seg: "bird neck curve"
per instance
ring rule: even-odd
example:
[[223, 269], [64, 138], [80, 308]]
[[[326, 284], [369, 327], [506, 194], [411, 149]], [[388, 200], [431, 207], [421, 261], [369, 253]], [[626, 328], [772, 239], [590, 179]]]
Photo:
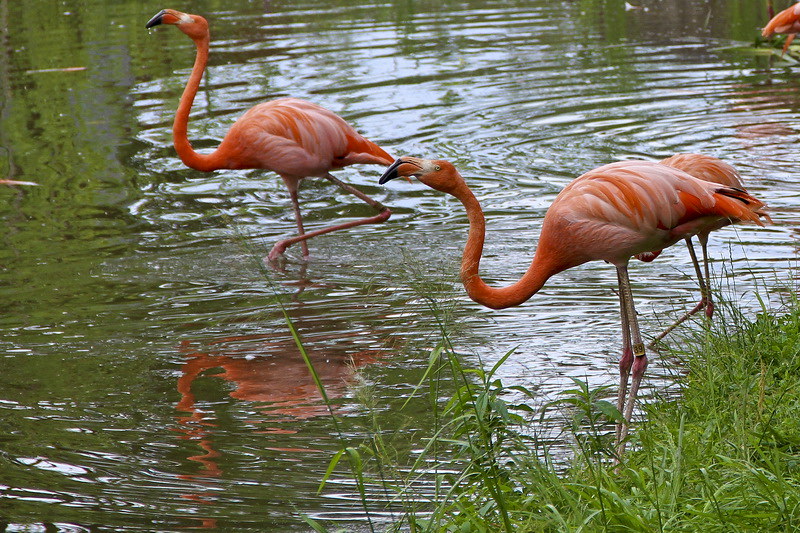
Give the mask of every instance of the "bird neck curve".
[[463, 185], [452, 192], [462, 203], [467, 212], [469, 223], [469, 232], [463, 253], [460, 273], [463, 285], [471, 299], [492, 309], [500, 309], [520, 305], [538, 292], [547, 280], [561, 269], [552, 268], [546, 254], [540, 253], [543, 247], [539, 246], [527, 271], [517, 282], [502, 288], [491, 287], [479, 276], [479, 267], [485, 239], [485, 218], [479, 202], [467, 185], [462, 181]]
[[221, 168], [215, 161], [215, 153], [209, 154], [200, 154], [193, 149], [188, 137], [188, 122], [191, 109], [208, 61], [210, 37], [207, 32], [203, 37], [194, 39], [197, 50], [194, 66], [180, 100], [173, 124], [173, 144], [178, 155], [185, 165], [196, 170], [209, 171]]

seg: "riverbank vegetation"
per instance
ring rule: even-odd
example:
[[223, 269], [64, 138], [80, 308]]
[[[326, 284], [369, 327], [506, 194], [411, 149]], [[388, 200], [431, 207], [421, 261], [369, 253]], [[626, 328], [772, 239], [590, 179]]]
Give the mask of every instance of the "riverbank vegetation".
[[[393, 449], [375, 426], [367, 443], [345, 445], [336, 459], [346, 456], [357, 481], [365, 510], [375, 516], [391, 517], [392, 523], [369, 521], [372, 531], [500, 532], [603, 531], [790, 531], [800, 528], [800, 307], [796, 296], [789, 296], [777, 312], [763, 311], [752, 319], [730, 304], [719, 310], [710, 329], [688, 328], [658, 355], [668, 359], [674, 371], [674, 387], [641, 406], [626, 455], [618, 466], [613, 453], [614, 425], [619, 416], [613, 404], [614, 386], [594, 388], [575, 378], [573, 387], [543, 406], [535, 393], [523, 387], [506, 387], [494, 374], [510, 353], [489, 370], [466, 367], [442, 324], [442, 342], [431, 354], [427, 373], [413, 394], [418, 397], [430, 395], [430, 415], [438, 418], [436, 434], [420, 437], [420, 448], [404, 457]], [[446, 403], [438, 395], [437, 381], [444, 375], [461, 385]], [[386, 508], [378, 508], [375, 499], [363, 496], [371, 485], [385, 500]], [[560, 420], [560, 430], [545, 432], [542, 421]], [[325, 531], [323, 524], [308, 520], [319, 531]]]

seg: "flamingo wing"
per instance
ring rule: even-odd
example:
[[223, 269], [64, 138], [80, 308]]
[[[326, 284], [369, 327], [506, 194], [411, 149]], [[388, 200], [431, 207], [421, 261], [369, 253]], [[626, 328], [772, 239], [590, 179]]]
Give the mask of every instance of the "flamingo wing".
[[220, 146], [221, 152], [232, 156], [227, 163], [227, 168], [265, 168], [284, 176], [299, 178], [324, 175], [334, 168], [360, 163], [389, 165], [394, 159], [378, 146], [362, 136], [338, 115], [310, 102], [294, 98], [284, 98], [256, 105], [246, 112], [232, 127]]
[[626, 263], [631, 256], [647, 252], [656, 252], [721, 220], [750, 221], [763, 225], [759, 219], [759, 213], [764, 207], [763, 203], [743, 191], [700, 180], [676, 169], [648, 161], [623, 161], [594, 169], [573, 181], [559, 194], [548, 212], [552, 226], [560, 226], [572, 236], [570, 264], [599, 259], [616, 264]]

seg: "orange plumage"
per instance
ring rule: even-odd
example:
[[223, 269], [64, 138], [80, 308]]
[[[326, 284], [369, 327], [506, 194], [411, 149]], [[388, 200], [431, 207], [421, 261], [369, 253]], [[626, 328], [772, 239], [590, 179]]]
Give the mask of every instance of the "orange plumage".
[[[747, 207], [752, 197], [745, 192], [741, 177], [733, 166], [715, 157], [697, 153], [679, 153], [663, 160], [659, 163], [681, 170], [696, 178], [727, 187], [725, 194], [729, 199], [719, 198], [719, 216], [704, 221], [693, 235], [700, 241], [704, 267], [702, 272], [692, 242], [692, 235], [687, 235], [685, 239], [700, 287], [701, 299], [695, 307], [683, 315], [673, 324], [655, 338], [653, 343], [659, 341], [678, 325], [703, 308], [708, 319], [712, 317], [714, 309], [710, 284], [710, 273], [707, 249], [707, 244], [710, 233], [727, 225], [736, 220], [749, 220], [761, 224], [755, 217], [771, 220], [763, 208], [763, 204]], [[681, 196], [687, 210], [686, 219], [679, 222], [688, 222], [697, 216], [704, 209], [691, 196]], [[636, 255], [637, 259], [648, 262], [654, 260], [662, 251], [644, 252]], [[739, 201], [730, 201], [731, 197]], [[727, 211], [731, 216], [724, 216]]]
[[782, 56], [794, 39], [797, 33], [800, 33], [800, 4], [796, 4], [780, 12], [772, 18], [762, 30], [762, 37], [769, 38], [776, 34], [787, 34], [788, 36], [784, 44], [782, 51]]

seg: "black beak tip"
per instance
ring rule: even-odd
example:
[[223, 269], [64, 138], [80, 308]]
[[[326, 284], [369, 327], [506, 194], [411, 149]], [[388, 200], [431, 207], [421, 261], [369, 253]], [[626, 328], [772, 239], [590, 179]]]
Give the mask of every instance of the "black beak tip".
[[380, 178], [379, 180], [379, 184], [382, 185], [393, 179], [400, 177], [396, 169], [403, 163], [402, 159], [398, 159], [393, 163], [391, 164]]
[[393, 170], [394, 171], [388, 171], [386, 172], [380, 177], [379, 182], [380, 185], [384, 185], [386, 183], [391, 180], [399, 177], [397, 172]]
[[145, 27], [148, 29], [161, 24], [162, 22], [163, 17], [166, 12], [165, 10], [162, 10], [150, 19], [147, 23]]

